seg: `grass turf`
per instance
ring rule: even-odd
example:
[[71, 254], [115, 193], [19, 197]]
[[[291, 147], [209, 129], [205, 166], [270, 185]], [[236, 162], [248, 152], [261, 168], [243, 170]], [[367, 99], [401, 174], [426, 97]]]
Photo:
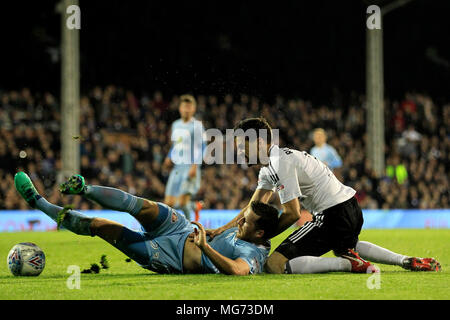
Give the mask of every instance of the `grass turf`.
[[[299, 275], [275, 275], [263, 274], [243, 277], [220, 275], [160, 275], [141, 268], [134, 262], [126, 262], [125, 255], [99, 238], [77, 236], [67, 231], [53, 232], [0, 233], [0, 257], [4, 257], [4, 263], [0, 270], [0, 299], [104, 299], [213, 300], [258, 300], [265, 299], [282, 300], [317, 299], [449, 299], [450, 277], [450, 251], [448, 247], [450, 240], [450, 230], [442, 229], [426, 230], [363, 230], [360, 239], [372, 242], [396, 252], [416, 256], [437, 258], [442, 266], [442, 272], [410, 272], [396, 266], [380, 265], [380, 289], [367, 289], [367, 280], [372, 275], [364, 274], [338, 273]], [[46, 255], [46, 266], [40, 277], [14, 277], [9, 271], [6, 265], [6, 258], [10, 249], [19, 242], [34, 242], [43, 249]], [[78, 265], [81, 270], [89, 268], [93, 262], [99, 264], [102, 254], [106, 254], [111, 268], [101, 270], [99, 274], [81, 274], [80, 289], [68, 289], [66, 284], [70, 275], [67, 271], [69, 265]], [[292, 231], [288, 231], [272, 240], [273, 249]], [[330, 252], [325, 256], [333, 256]]]

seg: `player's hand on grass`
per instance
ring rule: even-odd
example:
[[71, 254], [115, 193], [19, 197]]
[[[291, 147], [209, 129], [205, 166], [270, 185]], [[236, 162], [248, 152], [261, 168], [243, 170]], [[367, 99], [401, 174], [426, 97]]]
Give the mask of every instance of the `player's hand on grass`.
[[198, 247], [202, 249], [203, 248], [207, 245], [206, 240], [206, 232], [204, 228], [200, 223], [193, 221], [190, 222], [198, 227], [198, 229], [195, 229], [194, 234], [194, 242]]

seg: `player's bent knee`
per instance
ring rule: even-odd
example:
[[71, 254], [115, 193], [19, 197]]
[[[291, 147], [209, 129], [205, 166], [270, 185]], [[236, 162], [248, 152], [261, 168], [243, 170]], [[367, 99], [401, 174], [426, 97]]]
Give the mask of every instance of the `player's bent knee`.
[[275, 274], [280, 274], [284, 273], [285, 267], [285, 265], [288, 260], [285, 256], [275, 251], [269, 257], [265, 265], [265, 272]]

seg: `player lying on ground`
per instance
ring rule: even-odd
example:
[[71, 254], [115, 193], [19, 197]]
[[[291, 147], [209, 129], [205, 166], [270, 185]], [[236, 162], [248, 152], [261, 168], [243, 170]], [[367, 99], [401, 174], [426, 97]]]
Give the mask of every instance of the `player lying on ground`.
[[[73, 176], [66, 182], [61, 185], [61, 192], [67, 194], [78, 194], [101, 205], [105, 208], [129, 213], [142, 225], [142, 231], [134, 231], [116, 222], [101, 218], [91, 218], [73, 210], [66, 210], [50, 203], [38, 193], [29, 177], [23, 172], [18, 172], [14, 179], [16, 189], [31, 207], [41, 210], [56, 222], [62, 218], [62, 226], [79, 235], [98, 236], [117, 248], [144, 268], [160, 273], [221, 273], [235, 275], [244, 275], [262, 272], [264, 263], [270, 251], [270, 239], [274, 234], [278, 221], [278, 213], [276, 209], [264, 203], [255, 201], [247, 209], [235, 228], [230, 229], [207, 243], [204, 227], [199, 223], [193, 222], [199, 228], [195, 230], [191, 223], [181, 214], [166, 205], [134, 196], [118, 189], [99, 186], [86, 185], [83, 177], [78, 175]], [[186, 240], [193, 237], [193, 241]]]
[[[258, 135], [252, 140], [243, 136], [236, 136], [236, 143], [239, 155], [243, 155], [248, 164], [251, 150], [256, 150], [257, 164], [262, 166], [259, 173], [257, 188], [250, 201], [268, 202], [273, 192], [277, 191], [283, 208], [276, 234], [283, 232], [300, 218], [300, 199], [304, 208], [313, 214], [313, 221], [307, 222], [283, 241], [268, 258], [265, 271], [272, 273], [309, 273], [338, 271], [369, 272], [374, 270], [366, 260], [384, 264], [397, 265], [409, 270], [420, 271], [440, 271], [440, 264], [433, 258], [417, 258], [398, 254], [368, 242], [358, 240], [363, 223], [362, 211], [354, 195], [356, 191], [340, 182], [325, 164], [306, 152], [280, 147], [272, 143], [272, 129], [264, 118], [250, 118], [241, 121], [234, 129], [242, 129], [244, 133], [253, 129]], [[236, 224], [247, 209], [246, 206], [237, 217], [223, 227], [207, 232], [212, 238]], [[320, 257], [331, 249], [338, 258], [330, 258]]]

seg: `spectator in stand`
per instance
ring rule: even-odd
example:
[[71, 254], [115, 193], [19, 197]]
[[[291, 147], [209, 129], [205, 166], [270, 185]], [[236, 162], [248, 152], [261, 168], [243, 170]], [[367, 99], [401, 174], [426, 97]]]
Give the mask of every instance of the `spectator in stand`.
[[400, 162], [400, 158], [398, 155], [394, 155], [393, 158], [388, 158], [387, 162], [386, 171], [386, 175], [390, 178], [394, 180], [396, 180], [397, 183], [401, 185], [405, 183], [408, 177], [408, 173], [406, 167], [401, 163]]

